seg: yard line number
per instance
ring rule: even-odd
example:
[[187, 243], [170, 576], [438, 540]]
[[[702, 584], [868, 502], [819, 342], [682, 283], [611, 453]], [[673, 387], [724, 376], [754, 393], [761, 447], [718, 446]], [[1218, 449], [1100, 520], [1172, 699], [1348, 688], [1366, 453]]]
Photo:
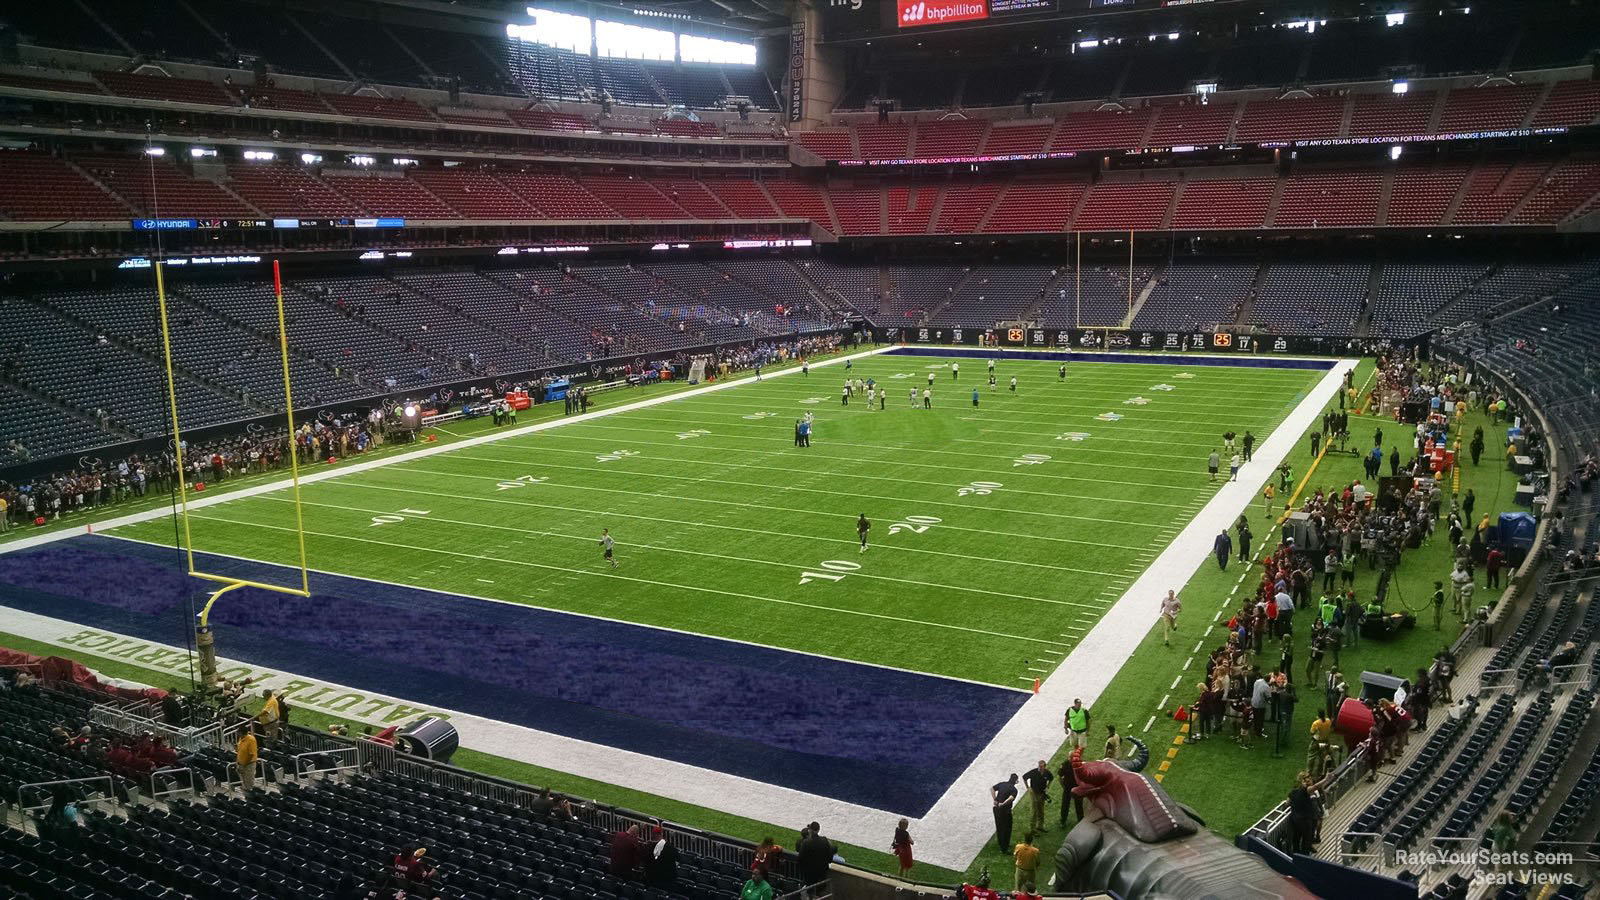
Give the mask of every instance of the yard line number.
[[858, 563], [845, 560], [827, 560], [820, 563], [818, 568], [825, 570], [820, 572], [814, 571], [803, 571], [800, 576], [799, 585], [806, 585], [816, 581], [826, 581], [832, 583], [836, 583], [842, 580], [848, 575], [862, 568]]
[[548, 476], [523, 475], [511, 480], [497, 482], [496, 492], [511, 489], [518, 489], [533, 485], [541, 484], [548, 481]]
[[372, 517], [370, 527], [376, 527], [401, 523], [412, 517], [417, 517], [429, 515], [430, 511], [407, 508], [398, 510], [398, 514], [385, 514]]
[[1026, 465], [1039, 465], [1049, 461], [1052, 457], [1046, 454], [1032, 453], [1022, 455], [1018, 458], [1013, 460], [1013, 467], [1018, 467]]
[[967, 486], [958, 488], [958, 496], [962, 497], [972, 495], [979, 496], [991, 494], [993, 490], [1003, 487], [1001, 483], [988, 481], [976, 481]]
[[629, 450], [615, 450], [608, 454], [594, 456], [596, 460], [602, 463], [615, 461], [639, 455], [639, 451]]
[[693, 429], [691, 430], [677, 433], [676, 437], [680, 440], [696, 439], [700, 437], [710, 435], [711, 431], [704, 429]]
[[931, 527], [942, 522], [942, 518], [922, 515], [906, 516], [903, 521], [896, 522], [890, 525], [888, 532], [891, 535], [906, 531], [916, 534], [923, 534]]

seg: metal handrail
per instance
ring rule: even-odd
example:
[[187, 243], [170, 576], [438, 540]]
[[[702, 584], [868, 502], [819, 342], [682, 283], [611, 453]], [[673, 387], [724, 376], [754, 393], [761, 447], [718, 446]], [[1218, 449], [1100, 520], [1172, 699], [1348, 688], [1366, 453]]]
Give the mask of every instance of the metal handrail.
[[222, 727], [220, 721], [199, 728], [179, 729], [155, 719], [131, 713], [124, 709], [107, 704], [100, 704], [91, 708], [88, 718], [89, 723], [131, 735], [147, 732], [160, 736], [173, 748], [192, 753], [208, 747], [226, 747], [221, 741]]
[[[291, 756], [295, 778], [302, 778], [309, 774], [323, 774], [343, 772], [358, 772], [362, 768], [358, 750], [355, 746], [335, 749], [304, 752]], [[324, 767], [315, 765], [317, 758], [326, 758], [330, 756], [347, 760], [332, 766]]]
[[[148, 775], [149, 785], [148, 796], [153, 800], [175, 795], [195, 792], [196, 788], [195, 773], [193, 769], [183, 766], [158, 769]], [[157, 788], [156, 776], [175, 775], [180, 773], [185, 775], [188, 782], [187, 786], [162, 789]]]
[[102, 797], [91, 797], [77, 802], [94, 803], [117, 803], [114, 778], [109, 775], [91, 776], [91, 777], [24, 784], [17, 787], [17, 803], [19, 811], [25, 814], [31, 811], [48, 808], [51, 804], [47, 802], [30, 806], [26, 804], [24, 793], [30, 789], [51, 788], [62, 785], [96, 783], [106, 785]]

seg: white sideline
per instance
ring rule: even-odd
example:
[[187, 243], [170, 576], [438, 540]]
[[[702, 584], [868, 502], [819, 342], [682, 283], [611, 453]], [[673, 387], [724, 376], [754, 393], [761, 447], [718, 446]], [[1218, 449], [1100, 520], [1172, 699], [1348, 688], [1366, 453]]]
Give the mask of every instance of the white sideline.
[[[1300, 445], [1300, 436], [1313, 424], [1337, 392], [1347, 371], [1355, 366], [1355, 360], [1340, 360], [1253, 453], [1253, 460], [1241, 468], [1239, 481], [1225, 483], [1180, 533], [1106, 611], [1034, 695], [1019, 710], [919, 822], [917, 845], [920, 856], [956, 868], [965, 868], [994, 834], [987, 801], [989, 787], [1010, 773], [1027, 771], [1042, 757], [1049, 758], [1064, 741], [1063, 715], [1076, 697], [1090, 708], [1150, 631], [1166, 589], [1181, 588], [1208, 557], [1215, 533], [1233, 523], [1289, 453]], [[1093, 756], [1099, 756], [1094, 735], [1104, 735], [1103, 722], [1096, 721], [1089, 744]]]
[[[630, 403], [479, 436], [459, 441], [392, 455], [383, 458], [300, 475], [300, 483], [304, 485], [460, 450], [541, 431], [575, 422], [582, 422], [647, 408], [680, 399], [724, 390], [754, 381], [754, 376], [728, 379], [685, 391], [670, 392]], [[291, 478], [275, 481], [239, 490], [189, 498], [187, 505], [192, 510], [291, 488]], [[51, 543], [85, 533], [75, 529], [60, 529], [0, 544], [0, 555]], [[170, 506], [151, 509], [90, 523], [91, 530], [106, 530], [166, 517], [172, 513]], [[817, 369], [888, 352], [894, 345], [887, 345], [819, 362], [809, 368]], [[777, 378], [796, 374], [801, 371], [797, 366], [769, 373], [765, 378]]]
[[[1022, 771], [1061, 746], [1061, 714], [1076, 696], [1091, 706], [1153, 626], [1157, 601], [1167, 587], [1182, 585], [1208, 556], [1213, 535], [1239, 515], [1335, 394], [1353, 360], [1340, 360], [1256, 450], [1253, 461], [1241, 469], [1241, 480], [1225, 484], [1112, 605], [1033, 696], [1014, 715], [923, 817], [912, 822], [920, 860], [947, 868], [964, 869], [993, 835], [986, 788], [1012, 771]], [[886, 836], [899, 814], [484, 718], [444, 710], [460, 731], [464, 747], [777, 825], [819, 820], [831, 838], [866, 847], [886, 846]], [[594, 418], [625, 412], [748, 383], [747, 377], [632, 403], [304, 476], [301, 483], [311, 483]], [[74, 633], [81, 625], [0, 607], [0, 629], [45, 641]], [[282, 481], [192, 500], [193, 509], [288, 488], [290, 481]], [[95, 529], [108, 529], [169, 516], [170, 509], [158, 508], [94, 523]], [[82, 533], [72, 528], [0, 545], [0, 554], [72, 537]], [[818, 363], [815, 369], [888, 351], [884, 347]], [[767, 377], [781, 377], [799, 371], [786, 368]]]

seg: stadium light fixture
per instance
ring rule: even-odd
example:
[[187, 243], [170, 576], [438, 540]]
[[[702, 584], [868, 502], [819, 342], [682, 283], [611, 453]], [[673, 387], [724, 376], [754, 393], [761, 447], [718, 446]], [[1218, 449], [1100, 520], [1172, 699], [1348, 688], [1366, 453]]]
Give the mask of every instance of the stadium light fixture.
[[1392, 161], [1398, 160], [1401, 156], [1403, 152], [1403, 145], [1391, 145], [1389, 152], [1389, 156]]
[[304, 152], [300, 154], [300, 160], [303, 164], [310, 165], [321, 163], [324, 159], [321, 155], [308, 152]]
[[149, 156], [156, 157], [162, 157], [167, 153], [163, 147], [155, 146], [150, 146], [145, 149], [144, 153]]
[[1409, 82], [1405, 81], [1395, 81], [1391, 87], [1392, 93], [1397, 94], [1406, 94], [1409, 89]]
[[243, 154], [244, 159], [254, 161], [271, 161], [276, 159], [276, 153], [272, 151], [252, 150], [246, 150]]
[[1101, 42], [1097, 39], [1089, 39], [1085, 40], [1077, 41], [1077, 47], [1081, 49], [1090, 49], [1099, 47]]
[[373, 166], [377, 161], [374, 157], [365, 155], [353, 155], [349, 157], [349, 162], [354, 165], [361, 166]]
[[1180, 37], [1180, 32], [1175, 31], [1167, 33], [1167, 39], [1170, 41], [1177, 41]]
[[413, 158], [395, 157], [391, 159], [391, 164], [398, 166], [417, 166], [419, 161]]
[[1403, 25], [1406, 19], [1406, 13], [1401, 12], [1389, 13], [1385, 15], [1385, 22], [1387, 27], [1394, 27]]
[[191, 147], [189, 153], [192, 158], [216, 157], [218, 152], [214, 149], [199, 147]]

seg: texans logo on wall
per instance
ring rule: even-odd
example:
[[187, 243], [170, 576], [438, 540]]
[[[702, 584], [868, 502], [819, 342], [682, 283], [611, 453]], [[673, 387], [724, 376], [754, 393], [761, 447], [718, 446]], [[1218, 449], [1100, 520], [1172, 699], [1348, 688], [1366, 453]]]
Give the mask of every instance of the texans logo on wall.
[[86, 469], [94, 469], [102, 467], [103, 463], [100, 459], [88, 456], [81, 456], [79, 459], [79, 467]]
[[509, 383], [502, 379], [495, 381], [494, 386], [497, 393], [503, 394], [508, 392], [509, 388]]
[[448, 389], [444, 389], [439, 392], [439, 397], [442, 402], [447, 403], [451, 401], [454, 395], [453, 390]]
[[317, 419], [326, 423], [330, 423], [334, 420], [335, 416], [330, 410], [325, 409], [318, 412]]
[[596, 364], [590, 367], [590, 376], [597, 379], [601, 377], [603, 369], [600, 365]]
[[265, 432], [265, 427], [257, 423], [249, 423], [246, 427], [247, 433], [254, 435], [259, 435]]

